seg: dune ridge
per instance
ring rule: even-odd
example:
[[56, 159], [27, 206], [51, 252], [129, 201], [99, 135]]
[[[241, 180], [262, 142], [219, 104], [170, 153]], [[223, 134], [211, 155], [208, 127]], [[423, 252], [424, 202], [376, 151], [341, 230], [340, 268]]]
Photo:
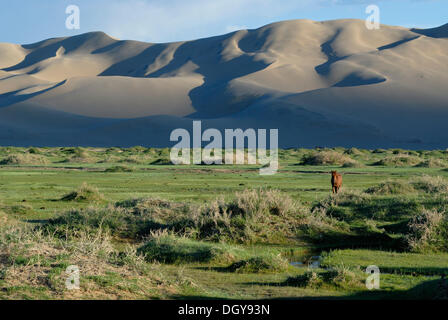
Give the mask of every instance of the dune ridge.
[[[226, 128], [279, 128], [281, 147], [343, 146], [427, 148], [444, 147], [447, 137], [444, 121], [448, 115], [448, 25], [430, 29], [409, 29], [401, 27], [382, 25], [380, 30], [366, 30], [364, 21], [348, 19], [330, 21], [292, 20], [275, 23], [252, 30], [240, 30], [227, 34], [198, 40], [159, 44], [115, 39], [102, 32], [92, 32], [71, 37], [55, 38], [28, 45], [0, 44], [0, 145], [43, 145], [66, 144], [131, 146], [136, 144], [170, 146], [169, 131], [180, 126], [190, 129], [192, 119], [203, 119], [205, 127]], [[62, 131], [55, 140], [51, 121], [44, 127], [37, 122], [41, 114], [51, 115], [56, 129], [61, 127], [56, 122], [73, 120], [77, 125]], [[24, 116], [25, 111], [35, 116]]]

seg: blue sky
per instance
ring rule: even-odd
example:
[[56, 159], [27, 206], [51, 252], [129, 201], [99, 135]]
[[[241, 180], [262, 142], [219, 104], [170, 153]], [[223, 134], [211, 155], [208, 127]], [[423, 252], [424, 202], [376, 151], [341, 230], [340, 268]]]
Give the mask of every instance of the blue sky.
[[[381, 11], [381, 23], [386, 24], [425, 28], [438, 26], [448, 22], [448, 0], [240, 0], [32, 0], [0, 0], [0, 42], [9, 42], [26, 44], [53, 37], [74, 35], [91, 31], [103, 31], [117, 38], [156, 42], [165, 42], [181, 40], [188, 40], [222, 34], [241, 28], [256, 28], [272, 22], [291, 19], [310, 19], [319, 21], [332, 19], [349, 18], [366, 19], [365, 8], [370, 4], [377, 4]], [[81, 30], [68, 30], [65, 26], [66, 15], [65, 10], [70, 3], [80, 7]]]

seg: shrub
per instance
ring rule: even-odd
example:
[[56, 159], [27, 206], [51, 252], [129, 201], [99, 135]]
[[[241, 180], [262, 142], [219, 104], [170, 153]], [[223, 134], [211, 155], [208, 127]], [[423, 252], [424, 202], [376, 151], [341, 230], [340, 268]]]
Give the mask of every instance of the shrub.
[[284, 283], [287, 285], [310, 288], [319, 288], [324, 286], [329, 287], [345, 288], [346, 289], [362, 289], [364, 285], [364, 277], [361, 272], [355, 271], [341, 265], [327, 271], [322, 272], [310, 270], [301, 275], [288, 278]]
[[408, 182], [396, 181], [389, 181], [391, 180], [384, 182], [379, 184], [379, 185], [368, 188], [365, 192], [370, 194], [381, 195], [387, 195], [404, 194], [414, 192], [415, 190]]
[[192, 217], [195, 226], [194, 231], [196, 237], [213, 241], [217, 241], [224, 240], [234, 242], [283, 242], [287, 236], [293, 236], [293, 229], [295, 224], [297, 224], [297, 217], [299, 213], [305, 211], [299, 204], [286, 195], [274, 190], [245, 190], [244, 192], [238, 193], [232, 201], [226, 202], [221, 199], [216, 200], [199, 208]]
[[115, 207], [125, 209], [128, 213], [145, 222], [145, 223], [149, 229], [148, 232], [154, 229], [167, 229], [175, 231], [184, 231], [193, 225], [192, 218], [191, 218], [193, 209], [191, 208], [189, 204], [173, 202], [163, 200], [155, 198], [142, 198], [138, 199], [133, 199], [120, 201], [115, 204]]
[[102, 220], [107, 225], [112, 225], [119, 222], [119, 226], [110, 227], [112, 234], [134, 238], [140, 238], [155, 230], [166, 230], [198, 240], [206, 240], [215, 242], [252, 243], [289, 243], [297, 238], [299, 229], [310, 227], [316, 230], [330, 227], [330, 223], [341, 223], [331, 218], [313, 214], [288, 196], [274, 190], [247, 190], [236, 195], [234, 199], [229, 201], [218, 199], [201, 206], [189, 204], [172, 202], [158, 199], [134, 199], [117, 202], [114, 207], [109, 207], [105, 209], [93, 208], [69, 211], [63, 214], [57, 219], [52, 219], [52, 224], [68, 229], [78, 229], [87, 226], [91, 229], [99, 227]]
[[414, 166], [419, 163], [421, 162], [420, 158], [414, 156], [404, 155], [394, 155], [396, 156], [387, 157], [376, 162], [372, 165], [383, 166], [401, 167], [410, 166]]
[[369, 200], [370, 196], [366, 194], [349, 190], [345, 190], [337, 194], [329, 196], [321, 200], [314, 205], [313, 205], [312, 209], [313, 214], [319, 213], [323, 216], [329, 217], [333, 217], [339, 219], [347, 219], [352, 218], [353, 213], [348, 211], [343, 208], [346, 207], [353, 207], [358, 206], [362, 203]]
[[284, 217], [295, 212], [298, 208], [298, 204], [289, 197], [288, 195], [284, 194], [277, 190], [266, 190], [260, 189], [258, 190], [245, 190], [244, 192], [236, 194], [236, 199], [233, 203], [234, 210], [238, 210], [246, 216], [257, 218], [268, 215], [275, 215]]
[[89, 185], [87, 183], [83, 183], [77, 190], [69, 193], [65, 195], [60, 199], [63, 201], [99, 201], [104, 200], [104, 196], [100, 193], [99, 192], [97, 188]]
[[318, 151], [304, 156], [303, 156], [301, 164], [306, 165], [342, 165], [347, 162], [353, 162], [353, 159], [347, 156], [342, 154], [335, 151]]
[[113, 206], [108, 206], [104, 208], [98, 208], [92, 207], [85, 209], [73, 209], [63, 213], [56, 217], [49, 220], [46, 226], [48, 230], [64, 236], [64, 232], [76, 232], [80, 231], [93, 232], [97, 229], [101, 228], [115, 236], [126, 238], [139, 239], [150, 234], [151, 231], [168, 229], [168, 230], [184, 232], [189, 228], [193, 227], [193, 223], [189, 217], [189, 208], [187, 205], [168, 202], [156, 199], [135, 199], [118, 202]]
[[47, 158], [43, 156], [34, 154], [27, 153], [25, 154], [14, 154], [7, 157], [0, 161], [0, 165], [39, 165], [48, 164], [49, 162]]
[[344, 168], [360, 168], [364, 166], [360, 163], [354, 160], [350, 160], [352, 161], [345, 162], [342, 166]]
[[448, 183], [444, 178], [437, 176], [432, 176], [424, 175], [426, 176], [419, 177], [411, 181], [411, 183], [415, 189], [428, 193], [444, 193], [448, 192]]
[[31, 154], [39, 154], [42, 152], [37, 148], [32, 147], [28, 149], [27, 152]]
[[212, 241], [216, 241], [249, 242], [255, 238], [255, 234], [250, 227], [252, 221], [241, 215], [242, 212], [233, 207], [229, 205], [221, 199], [219, 199], [200, 207], [192, 217], [194, 228], [191, 229], [191, 236], [200, 239], [204, 239]]
[[118, 163], [121, 159], [120, 157], [113, 155], [108, 155], [103, 159], [98, 161], [98, 163]]
[[4, 209], [13, 214], [28, 214], [33, 212], [33, 207], [27, 204], [18, 204], [16, 205], [11, 206], [7, 207], [4, 207], [6, 208]]
[[159, 297], [164, 297], [168, 294], [178, 294], [187, 288], [193, 288], [192, 282], [179, 273], [174, 277], [164, 273], [157, 264], [148, 264], [140, 255], [136, 255], [134, 248], [129, 245], [121, 244], [118, 250], [108, 235], [100, 230], [93, 234], [81, 232], [75, 235], [70, 235], [63, 241], [43, 232], [28, 224], [18, 222], [13, 224], [0, 224], [0, 281], [3, 293], [1, 298], [18, 299], [71, 299], [75, 297], [65, 288], [66, 274], [66, 268], [71, 265], [79, 266], [82, 271], [82, 282], [84, 290], [81, 298], [88, 299], [110, 299], [121, 297], [139, 299]]
[[350, 229], [347, 223], [343, 221], [338, 221], [334, 214], [336, 212], [329, 213], [332, 209], [320, 207], [315, 207], [310, 214], [302, 215], [302, 220], [297, 227], [297, 235], [317, 242], [321, 242], [328, 241], [334, 237], [338, 237], [349, 234]]
[[192, 240], [184, 237], [180, 237], [164, 232], [156, 232], [151, 234], [150, 240], [136, 251], [145, 257], [145, 260], [149, 262], [156, 261], [164, 263], [177, 263], [200, 262], [211, 262], [209, 261], [219, 262], [233, 260], [234, 256], [230, 252], [226, 251], [224, 247], [216, 244]]
[[0, 225], [6, 225], [10, 220], [7, 214], [4, 212], [0, 210]]
[[131, 147], [126, 150], [130, 152], [131, 153], [143, 153], [147, 151], [148, 149], [146, 147], [140, 146], [133, 146], [135, 147]]
[[98, 158], [94, 157], [91, 156], [89, 152], [85, 149], [80, 147], [65, 149], [64, 152], [65, 153], [72, 155], [61, 162], [74, 163], [94, 163], [98, 162]]
[[123, 166], [115, 166], [106, 169], [105, 172], [111, 173], [118, 172], [133, 172], [134, 170], [134, 169], [129, 167]]
[[344, 192], [336, 197], [333, 204], [328, 208], [327, 212], [331, 215], [337, 217], [338, 212], [342, 212], [345, 214], [340, 217], [347, 220], [361, 218], [390, 220], [394, 220], [398, 217], [404, 217], [415, 214], [419, 210], [421, 209], [421, 205], [419, 201], [415, 199], [407, 197], [399, 197], [377, 198], [365, 193], [363, 194], [359, 194], [355, 192]]
[[406, 237], [408, 245], [411, 251], [418, 252], [448, 252], [448, 220], [446, 212], [435, 209], [429, 210], [425, 209], [411, 220], [409, 224], [409, 233]]
[[352, 270], [342, 265], [341, 265], [334, 268], [323, 274], [323, 277], [325, 282], [340, 288], [362, 288], [364, 285], [363, 276], [358, 272]]
[[119, 160], [118, 162], [124, 163], [139, 164], [143, 164], [150, 158], [144, 157], [146, 156], [130, 155], [132, 156], [128, 156], [123, 159]]
[[286, 279], [285, 284], [291, 286], [303, 287], [314, 288], [318, 288], [322, 286], [323, 285], [323, 281], [322, 277], [315, 271], [309, 270], [303, 274], [298, 276], [290, 277]]
[[445, 168], [447, 167], [447, 163], [440, 159], [435, 158], [431, 158], [431, 159], [426, 160], [416, 165], [416, 167], [433, 168]]
[[361, 155], [364, 153], [358, 149], [354, 147], [347, 149], [344, 151], [344, 154], [353, 155]]
[[101, 208], [95, 208], [91, 207], [84, 209], [72, 209], [48, 220], [47, 224], [44, 225], [44, 229], [49, 232], [62, 237], [64, 239], [67, 235], [76, 234], [80, 232], [95, 233], [100, 229], [113, 235], [119, 235], [125, 237], [129, 236], [129, 227], [130, 223], [126, 214], [123, 210], [111, 207]]
[[151, 162], [150, 165], [171, 165], [174, 164], [170, 161], [172, 160], [166, 159], [159, 159], [161, 158], [157, 159]]
[[287, 260], [279, 255], [274, 255], [272, 256], [260, 256], [254, 257], [247, 259], [238, 261], [230, 265], [227, 270], [238, 273], [263, 273], [278, 272], [282, 272], [286, 271], [289, 265]]

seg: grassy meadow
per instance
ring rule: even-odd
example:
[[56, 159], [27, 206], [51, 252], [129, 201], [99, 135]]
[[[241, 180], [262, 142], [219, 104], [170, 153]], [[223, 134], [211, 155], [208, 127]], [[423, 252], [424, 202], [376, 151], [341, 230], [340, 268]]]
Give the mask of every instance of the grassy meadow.
[[[351, 148], [279, 150], [279, 172], [271, 176], [259, 176], [259, 165], [172, 165], [169, 160], [169, 149], [139, 148], [32, 148], [0, 147], [0, 299], [275, 299], [280, 298], [317, 299], [448, 299], [448, 212], [448, 151], [366, 150]], [[379, 289], [367, 290], [365, 283], [368, 276], [365, 271], [369, 265], [377, 265], [381, 272]], [[67, 266], [78, 265], [80, 272], [80, 290], [66, 289]], [[330, 170], [336, 170], [344, 175], [342, 191], [337, 195], [331, 195]]]

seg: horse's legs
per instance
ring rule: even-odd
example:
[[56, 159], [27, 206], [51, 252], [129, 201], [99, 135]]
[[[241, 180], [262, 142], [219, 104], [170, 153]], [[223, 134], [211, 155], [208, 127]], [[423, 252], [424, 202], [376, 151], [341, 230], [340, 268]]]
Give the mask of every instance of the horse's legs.
[[333, 194], [337, 193], [337, 190], [335, 186], [332, 187], [332, 192]]

